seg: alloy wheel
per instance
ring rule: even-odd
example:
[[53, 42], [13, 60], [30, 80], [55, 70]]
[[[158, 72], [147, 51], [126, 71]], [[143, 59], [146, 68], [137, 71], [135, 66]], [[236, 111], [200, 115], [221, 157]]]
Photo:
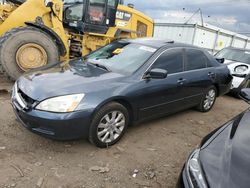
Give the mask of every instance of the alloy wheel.
[[125, 116], [122, 112], [118, 111], [112, 111], [103, 116], [97, 127], [97, 135], [99, 140], [104, 143], [107, 144], [112, 142], [119, 138], [121, 134], [122, 134], [125, 127]]
[[203, 106], [205, 110], [209, 110], [213, 105], [215, 101], [216, 97], [216, 91], [214, 89], [210, 89], [206, 95], [205, 98], [204, 102], [204, 106]]

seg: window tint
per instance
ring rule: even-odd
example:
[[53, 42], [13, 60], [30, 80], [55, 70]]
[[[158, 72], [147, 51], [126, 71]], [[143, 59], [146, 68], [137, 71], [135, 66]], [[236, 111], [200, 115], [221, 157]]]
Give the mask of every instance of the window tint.
[[104, 0], [90, 0], [89, 4], [88, 13], [87, 19], [89, 23], [96, 24], [102, 24], [105, 18], [105, 13], [106, 1]]
[[83, 13], [85, 8], [84, 5], [85, 4], [75, 4], [77, 5], [73, 5], [67, 8], [65, 12], [66, 19], [70, 21], [81, 21], [83, 17]]
[[114, 0], [108, 0], [108, 5], [114, 8], [116, 4], [116, 1]]
[[188, 49], [186, 50], [187, 60], [185, 70], [187, 71], [191, 70], [195, 70], [205, 68], [207, 67], [207, 58], [202, 51], [194, 49]]
[[161, 55], [156, 61], [152, 67], [152, 69], [154, 68], [158, 68], [167, 70], [169, 75], [170, 74], [181, 72], [183, 71], [183, 49], [171, 49], [173, 50], [168, 50]]
[[213, 57], [215, 56], [211, 55], [208, 51], [203, 51], [203, 52], [205, 55], [205, 57], [207, 61], [206, 60], [207, 66], [208, 67], [214, 67], [220, 65], [222, 65]]

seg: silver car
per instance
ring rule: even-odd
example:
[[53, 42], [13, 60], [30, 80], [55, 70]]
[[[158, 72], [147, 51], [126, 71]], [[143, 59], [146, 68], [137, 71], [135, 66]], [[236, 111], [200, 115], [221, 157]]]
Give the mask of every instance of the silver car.
[[238, 95], [241, 89], [245, 88], [249, 88], [250, 86], [249, 77], [250, 79], [250, 50], [238, 48], [229, 47], [223, 49], [216, 54], [216, 58], [224, 58], [225, 60], [224, 62], [228, 67], [233, 77], [233, 80], [231, 88], [231, 93]]

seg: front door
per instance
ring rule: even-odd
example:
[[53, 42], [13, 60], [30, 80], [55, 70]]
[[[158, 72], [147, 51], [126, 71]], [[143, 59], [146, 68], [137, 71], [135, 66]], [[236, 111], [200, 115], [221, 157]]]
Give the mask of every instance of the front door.
[[158, 68], [167, 70], [168, 74], [167, 78], [163, 79], [145, 79], [140, 82], [137, 93], [137, 102], [139, 119], [144, 119], [152, 117], [157, 115], [166, 114], [172, 113], [178, 111], [182, 108], [181, 104], [183, 99], [188, 95], [185, 91], [185, 78], [183, 77], [184, 71], [183, 54], [183, 50], [184, 49], [180, 48], [173, 49], [167, 50], [159, 56], [155, 62], [150, 68], [151, 69]]

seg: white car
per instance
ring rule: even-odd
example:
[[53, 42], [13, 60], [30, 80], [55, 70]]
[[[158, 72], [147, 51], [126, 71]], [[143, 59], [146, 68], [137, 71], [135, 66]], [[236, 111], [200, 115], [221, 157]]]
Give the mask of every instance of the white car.
[[228, 67], [233, 77], [233, 80], [231, 88], [231, 93], [238, 95], [241, 89], [250, 87], [250, 80], [249, 82], [250, 74], [250, 50], [238, 48], [228, 47], [229, 48], [225, 48], [218, 52], [215, 56], [217, 58], [224, 58], [225, 60], [224, 62]]

